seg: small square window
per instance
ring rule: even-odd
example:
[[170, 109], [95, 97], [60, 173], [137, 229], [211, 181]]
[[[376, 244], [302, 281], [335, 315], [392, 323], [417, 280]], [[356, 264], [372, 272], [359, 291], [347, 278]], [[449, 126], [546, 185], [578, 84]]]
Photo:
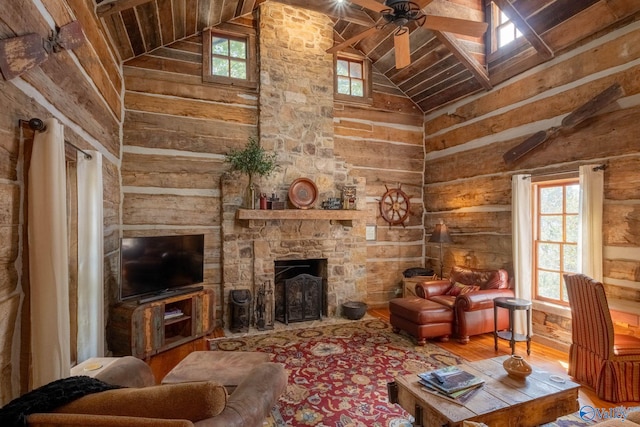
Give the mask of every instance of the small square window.
[[370, 76], [370, 64], [366, 59], [358, 57], [341, 57], [335, 59], [335, 98], [343, 100], [371, 103], [370, 92], [371, 79]]
[[255, 43], [255, 34], [233, 33], [216, 29], [204, 31], [203, 36], [203, 80], [209, 82], [228, 84], [254, 88], [257, 87], [257, 73], [255, 63], [256, 52]]

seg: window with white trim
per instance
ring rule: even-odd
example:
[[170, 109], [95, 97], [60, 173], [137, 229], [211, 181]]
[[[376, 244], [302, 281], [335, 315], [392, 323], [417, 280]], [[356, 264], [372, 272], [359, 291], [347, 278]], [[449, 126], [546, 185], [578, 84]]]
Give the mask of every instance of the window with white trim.
[[335, 57], [335, 89], [334, 94], [336, 99], [359, 102], [371, 103], [371, 69], [369, 61], [365, 58], [341, 54]]
[[568, 305], [568, 299], [563, 274], [577, 272], [578, 268], [578, 237], [580, 230], [579, 218], [580, 200], [580, 188], [579, 179], [560, 180], [533, 183], [532, 194], [534, 201], [532, 205], [534, 222], [533, 233], [533, 255], [534, 263], [532, 283], [534, 299], [547, 301], [563, 305]]

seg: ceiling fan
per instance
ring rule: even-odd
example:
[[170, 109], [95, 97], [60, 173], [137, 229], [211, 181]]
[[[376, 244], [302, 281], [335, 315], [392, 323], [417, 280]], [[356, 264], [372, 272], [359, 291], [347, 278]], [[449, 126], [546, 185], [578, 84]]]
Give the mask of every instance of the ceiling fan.
[[50, 54], [59, 52], [66, 49], [71, 50], [76, 48], [83, 44], [85, 40], [81, 25], [78, 21], [74, 21], [61, 27], [54, 32], [46, 39], [37, 34], [33, 33], [2, 40], [0, 40], [0, 69], [6, 81], [12, 79], [47, 60]]
[[421, 4], [405, 0], [385, 0], [383, 4], [373, 0], [348, 0], [352, 3], [382, 14], [378, 24], [338, 44], [327, 50], [328, 53], [335, 53], [390, 25], [395, 26], [394, 37], [395, 60], [397, 69], [404, 68], [410, 64], [409, 24], [413, 23], [430, 30], [449, 32], [476, 37], [481, 37], [486, 31], [488, 24], [484, 22], [472, 21], [463, 19], [425, 14], [422, 9], [434, 0], [418, 0]]
[[624, 96], [624, 90], [617, 82], [594, 97], [577, 109], [565, 117], [562, 121], [560, 126], [537, 132], [528, 138], [523, 142], [514, 147], [503, 155], [504, 162], [509, 164], [514, 162], [529, 152], [542, 144], [561, 130], [573, 128], [587, 119], [593, 116], [607, 106]]

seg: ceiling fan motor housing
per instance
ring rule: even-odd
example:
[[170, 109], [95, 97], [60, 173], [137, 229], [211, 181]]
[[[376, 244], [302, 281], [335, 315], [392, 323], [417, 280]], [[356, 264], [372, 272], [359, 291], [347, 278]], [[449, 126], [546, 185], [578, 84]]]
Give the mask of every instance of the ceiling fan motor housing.
[[381, 12], [383, 17], [387, 23], [392, 23], [401, 28], [410, 22], [422, 19], [425, 16], [418, 5], [413, 2], [405, 0], [386, 0], [384, 4], [390, 9]]

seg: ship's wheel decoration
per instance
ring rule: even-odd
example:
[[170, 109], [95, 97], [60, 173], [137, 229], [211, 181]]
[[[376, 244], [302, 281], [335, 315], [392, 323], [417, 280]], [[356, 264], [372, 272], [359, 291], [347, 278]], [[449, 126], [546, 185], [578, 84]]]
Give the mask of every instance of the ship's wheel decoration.
[[408, 217], [410, 213], [410, 197], [401, 188], [401, 184], [398, 184], [398, 187], [389, 189], [385, 184], [386, 191], [379, 201], [380, 212], [383, 219], [389, 223], [389, 225], [400, 225], [405, 226], [404, 222]]

